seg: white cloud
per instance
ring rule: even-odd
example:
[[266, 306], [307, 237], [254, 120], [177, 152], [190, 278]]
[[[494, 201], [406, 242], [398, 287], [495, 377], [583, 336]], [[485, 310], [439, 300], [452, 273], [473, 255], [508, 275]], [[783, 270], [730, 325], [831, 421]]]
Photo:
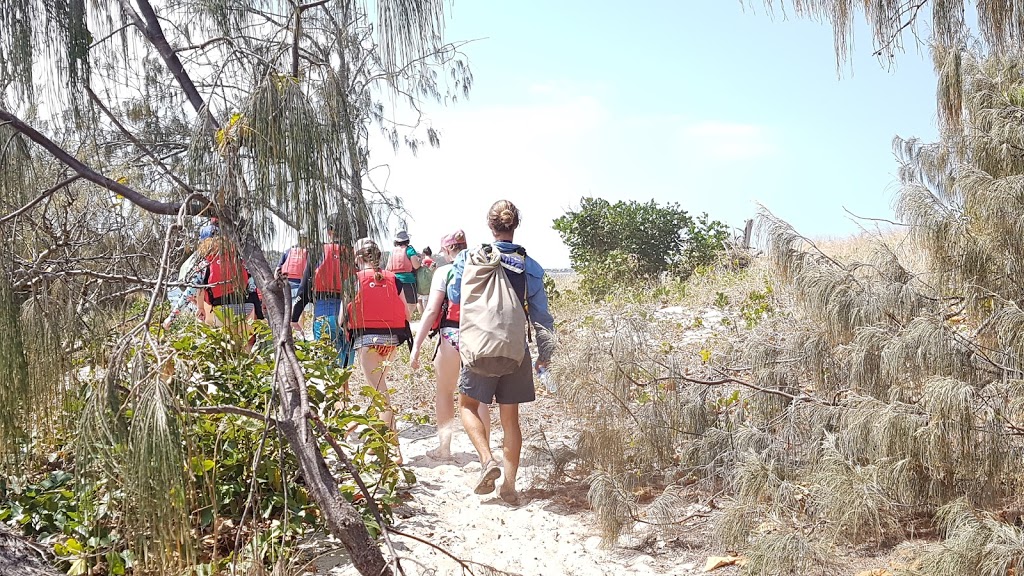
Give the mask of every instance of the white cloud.
[[768, 130], [760, 125], [717, 121], [703, 121], [685, 125], [681, 131], [681, 141], [684, 154], [702, 159], [730, 161], [754, 159], [774, 155], [776, 147]]
[[458, 106], [431, 113], [431, 122], [441, 133], [441, 148], [421, 149], [417, 158], [404, 149], [395, 155], [385, 142], [371, 141], [371, 164], [387, 164], [390, 169], [374, 176], [378, 184], [382, 184], [386, 172], [388, 189], [402, 198], [410, 215], [409, 230], [417, 249], [429, 245], [436, 249], [441, 236], [457, 228], [464, 228], [471, 244], [490, 240], [485, 223], [485, 212], [495, 200], [506, 198], [514, 202], [523, 213], [523, 225], [515, 238], [546, 267], [568, 266], [568, 252], [551, 226], [552, 221], [589, 191], [591, 179], [588, 157], [606, 113], [600, 102], [589, 96], [566, 98], [556, 96], [547, 101], [532, 105], [475, 108]]

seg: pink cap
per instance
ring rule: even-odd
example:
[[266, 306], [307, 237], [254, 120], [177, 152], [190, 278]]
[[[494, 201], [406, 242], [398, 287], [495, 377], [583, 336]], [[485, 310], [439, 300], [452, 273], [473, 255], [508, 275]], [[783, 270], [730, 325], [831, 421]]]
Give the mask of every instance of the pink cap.
[[444, 248], [454, 245], [467, 243], [466, 242], [465, 234], [463, 230], [459, 229], [452, 233], [443, 237], [441, 245]]

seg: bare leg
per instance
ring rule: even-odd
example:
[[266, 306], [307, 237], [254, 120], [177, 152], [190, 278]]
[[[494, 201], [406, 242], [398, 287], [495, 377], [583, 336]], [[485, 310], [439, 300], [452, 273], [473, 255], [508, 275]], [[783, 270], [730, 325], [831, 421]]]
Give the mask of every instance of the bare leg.
[[474, 492], [478, 494], [486, 494], [493, 491], [495, 482], [501, 473], [501, 469], [493, 458], [490, 449], [486, 431], [479, 414], [480, 402], [464, 394], [460, 394], [460, 406], [463, 425], [479, 456], [482, 468], [481, 476], [476, 485]]
[[460, 410], [464, 428], [478, 454], [481, 464], [486, 465], [492, 458], [487, 435], [484, 424], [479, 415], [480, 402], [464, 394], [460, 394]]
[[522, 443], [522, 434], [519, 419], [519, 404], [499, 404], [500, 418], [504, 435], [503, 446], [503, 459], [504, 480], [499, 493], [502, 499], [513, 504], [518, 502], [518, 496], [515, 486], [520, 459]]
[[[397, 430], [395, 426], [395, 415], [390, 405], [390, 398], [387, 390], [386, 377], [386, 363], [393, 354], [393, 350], [388, 357], [382, 357], [374, 348], [364, 347], [357, 350], [358, 360], [369, 385], [382, 394], [389, 409], [380, 414], [380, 418], [397, 434]], [[396, 443], [398, 454], [396, 462], [401, 463], [403, 459]]]
[[427, 452], [428, 456], [441, 459], [447, 459], [451, 456], [450, 446], [453, 433], [455, 412], [453, 400], [460, 368], [459, 354], [452, 345], [442, 338], [437, 356], [434, 361], [437, 377], [437, 389], [435, 402], [438, 438], [439, 444], [437, 448]]
[[417, 303], [410, 304], [406, 304], [407, 317], [407, 321], [411, 322], [414, 314], [417, 310]]
[[479, 403], [478, 414], [484, 426], [484, 432], [488, 445], [490, 445], [491, 433], [491, 426], [490, 405], [483, 403]]

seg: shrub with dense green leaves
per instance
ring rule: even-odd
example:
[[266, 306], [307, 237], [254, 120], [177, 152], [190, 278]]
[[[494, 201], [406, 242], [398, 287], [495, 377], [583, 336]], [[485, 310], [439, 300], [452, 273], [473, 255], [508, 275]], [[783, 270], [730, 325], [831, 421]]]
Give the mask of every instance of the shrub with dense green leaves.
[[[295, 457], [276, 430], [261, 419], [263, 414], [275, 415], [274, 362], [267, 325], [256, 323], [257, 344], [252, 354], [243, 351], [244, 339], [228, 330], [214, 329], [200, 323], [187, 323], [159, 353], [169, 359], [164, 370], [171, 409], [159, 413], [172, 424], [177, 443], [153, 455], [154, 461], [168, 464], [166, 472], [177, 479], [169, 501], [198, 548], [192, 553], [197, 574], [215, 573], [233, 558], [249, 565], [276, 562], [300, 537], [322, 527], [322, 520], [303, 483]], [[35, 465], [0, 476], [0, 519], [40, 543], [50, 547], [59, 564], [70, 576], [138, 573], [135, 563], [146, 550], [135, 538], [148, 539], [150, 534], [134, 529], [133, 508], [137, 490], [119, 469], [90, 454], [98, 445], [87, 430], [79, 438], [58, 440], [54, 446], [34, 445], [31, 452], [40, 454]], [[385, 522], [390, 522], [399, 482], [414, 482], [412, 474], [393, 463], [395, 435], [378, 416], [386, 407], [383, 397], [367, 386], [361, 390], [362, 402], [348, 392], [350, 370], [337, 367], [334, 347], [327, 341], [297, 343], [297, 355], [307, 379], [310, 406], [346, 450], [375, 499]], [[360, 510], [372, 535], [382, 530], [352, 477], [338, 465], [339, 490]], [[132, 437], [117, 431], [130, 430], [142, 414], [122, 409], [107, 451], [115, 457], [132, 452]]]
[[601, 198], [583, 198], [578, 209], [556, 219], [553, 226], [569, 249], [572, 266], [582, 277], [582, 287], [591, 294], [598, 297], [606, 295], [616, 287], [648, 282], [667, 272], [686, 279], [697, 267], [711, 264], [722, 249], [727, 236], [727, 226], [703, 214], [695, 218], [691, 216], [676, 203], [661, 205], [652, 200], [646, 203], [620, 201], [613, 204]]

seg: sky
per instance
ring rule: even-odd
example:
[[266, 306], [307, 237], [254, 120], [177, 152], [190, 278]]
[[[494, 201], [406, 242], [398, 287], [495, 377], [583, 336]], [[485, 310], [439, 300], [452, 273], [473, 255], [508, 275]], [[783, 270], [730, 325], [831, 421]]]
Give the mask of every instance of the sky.
[[580, 0], [479, 2], [464, 1], [452, 3], [446, 41], [479, 39], [463, 48], [475, 76], [469, 99], [446, 105], [426, 105], [424, 122], [441, 132], [441, 148], [393, 152], [385, 140], [371, 140], [372, 177], [404, 200], [414, 247], [438, 246], [441, 235], [463, 227], [471, 244], [489, 241], [484, 215], [493, 201], [507, 197], [522, 210], [522, 225], [515, 238], [547, 269], [569, 266], [568, 250], [551, 227], [553, 219], [578, 206], [581, 197], [678, 203], [692, 215], [704, 212], [736, 229], [762, 205], [811, 237], [844, 237], [874, 224], [855, 221], [844, 209], [866, 217], [891, 218], [898, 166], [891, 149], [893, 136], [936, 139], [934, 74], [926, 48], [911, 47], [890, 67], [872, 56], [871, 38], [861, 25], [851, 61], [837, 70], [831, 27], [826, 24], [788, 18], [727, 0], [609, 2]]

